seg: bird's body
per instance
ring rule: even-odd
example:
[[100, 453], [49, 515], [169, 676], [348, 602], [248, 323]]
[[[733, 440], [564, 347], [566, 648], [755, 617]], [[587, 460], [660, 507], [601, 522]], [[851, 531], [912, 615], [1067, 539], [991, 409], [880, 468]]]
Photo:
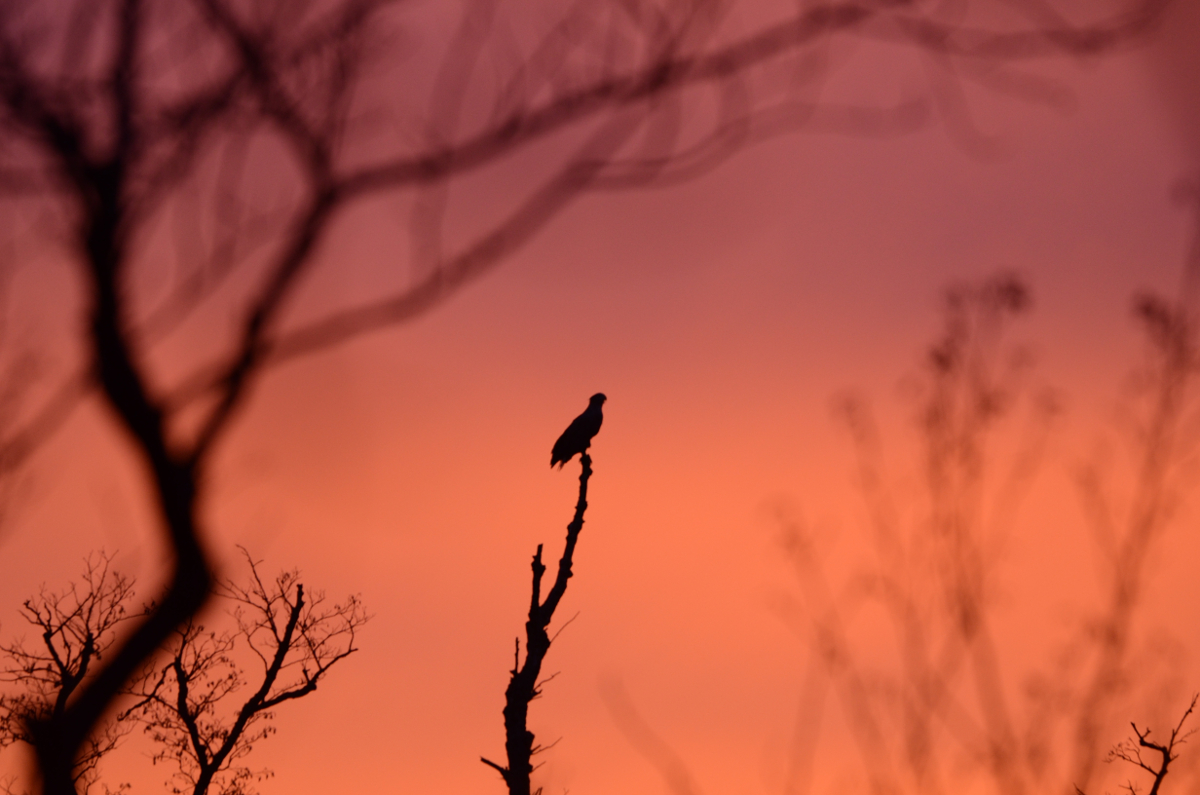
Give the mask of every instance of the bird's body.
[[558, 464], [560, 468], [577, 454], [584, 454], [589, 447], [592, 439], [600, 429], [603, 419], [601, 407], [606, 399], [605, 394], [597, 393], [590, 398], [588, 407], [579, 416], [575, 418], [554, 444], [552, 451], [551, 468]]

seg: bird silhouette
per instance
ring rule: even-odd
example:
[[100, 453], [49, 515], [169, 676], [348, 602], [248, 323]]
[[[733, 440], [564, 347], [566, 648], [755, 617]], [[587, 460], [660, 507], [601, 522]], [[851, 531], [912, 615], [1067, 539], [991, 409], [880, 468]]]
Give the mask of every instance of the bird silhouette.
[[560, 468], [577, 454], [584, 454], [589, 447], [592, 439], [599, 431], [603, 419], [601, 407], [607, 398], [603, 393], [597, 393], [590, 398], [588, 407], [577, 417], [572, 422], [556, 441], [552, 450], [551, 468], [558, 464]]

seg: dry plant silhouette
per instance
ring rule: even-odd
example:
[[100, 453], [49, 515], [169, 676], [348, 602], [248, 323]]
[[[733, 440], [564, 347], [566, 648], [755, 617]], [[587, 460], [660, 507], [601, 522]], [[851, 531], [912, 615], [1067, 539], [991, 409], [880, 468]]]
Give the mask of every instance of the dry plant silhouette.
[[[1194, 731], [1183, 732], [1183, 726], [1195, 709], [1199, 696], [1193, 696], [1191, 702], [1170, 734], [1165, 743], [1154, 742], [1150, 737], [1151, 729], [1140, 730], [1135, 723], [1131, 723], [1135, 738], [1129, 738], [1110, 750], [1105, 761], [1124, 761], [1154, 776], [1148, 795], [1158, 795], [1163, 781], [1168, 773], [1170, 764], [1178, 758], [1176, 747], [1183, 744]], [[1132, 795], [1138, 795], [1139, 789], [1133, 781], [1129, 781], [1123, 787]], [[1143, 750], [1158, 753], [1157, 765], [1143, 757]], [[1083, 795], [1082, 790], [1077, 789], [1077, 793]]]
[[[276, 732], [272, 720], [279, 706], [313, 693], [332, 667], [355, 652], [356, 634], [368, 617], [357, 595], [331, 605], [322, 592], [306, 592], [297, 571], [285, 571], [270, 581], [262, 580], [257, 562], [243, 549], [248, 571], [245, 583], [225, 578], [216, 587], [218, 603], [229, 606], [235, 629], [217, 632], [191, 621], [177, 628], [166, 649], [168, 660], [151, 667], [136, 678], [129, 692], [138, 701], [121, 712], [119, 720], [139, 722], [157, 747], [152, 760], [172, 762], [178, 769], [172, 791], [189, 795], [242, 795], [253, 792], [253, 782], [270, 775], [269, 771], [252, 769], [241, 763], [257, 743]], [[260, 670], [247, 674], [243, 660], [255, 660]]]
[[[263, 581], [257, 563], [242, 549], [246, 564], [245, 582], [222, 578], [216, 585], [216, 602], [228, 610], [214, 619], [233, 628], [210, 630], [193, 620], [176, 629], [170, 643], [134, 679], [120, 700], [122, 710], [106, 718], [90, 737], [71, 774], [80, 793], [99, 787], [107, 792], [121, 791], [129, 785], [110, 786], [100, 777], [100, 764], [136, 726], [141, 726], [152, 745], [151, 760], [176, 766], [171, 791], [191, 795], [247, 795], [270, 771], [247, 768], [244, 761], [258, 742], [275, 733], [274, 712], [280, 705], [313, 693], [332, 667], [355, 651], [356, 632], [368, 619], [357, 596], [331, 606], [320, 592], [306, 594], [297, 571], [284, 571], [271, 581]], [[134, 606], [134, 582], [110, 568], [110, 557], [98, 552], [88, 559], [82, 579], [61, 591], [45, 591], [25, 602], [24, 617], [40, 634], [40, 645], [29, 647], [23, 640], [0, 647], [5, 680], [15, 691], [0, 696], [0, 743], [35, 743], [27, 728], [64, 709], [74, 691], [95, 674], [95, 666], [116, 642], [119, 626], [150, 608]]]
[[514, 663], [506, 690], [504, 711], [506, 766], [481, 756], [482, 762], [498, 771], [504, 779], [510, 795], [531, 795], [532, 757], [552, 747], [536, 745], [534, 733], [528, 729], [528, 705], [541, 694], [541, 687], [554, 676], [541, 679], [542, 666], [553, 640], [548, 631], [555, 611], [565, 594], [569, 579], [573, 576], [573, 557], [587, 507], [587, 487], [592, 474], [591, 457], [586, 451], [580, 451], [581, 469], [578, 496], [572, 520], [568, 525], [563, 554], [559, 560], [553, 584], [543, 600], [541, 596], [542, 580], [547, 568], [542, 561], [543, 546], [539, 544], [531, 563], [532, 573], [531, 599], [526, 625], [525, 660], [520, 660], [520, 639], [515, 640]]
[[[39, 634], [35, 641], [20, 640], [0, 645], [0, 679], [10, 688], [0, 696], [0, 747], [17, 743], [33, 744], [28, 727], [32, 721], [46, 721], [65, 710], [68, 700], [95, 670], [116, 640], [119, 627], [138, 613], [132, 606], [135, 581], [111, 569], [111, 557], [97, 552], [88, 558], [80, 580], [59, 591], [43, 590], [25, 601], [20, 615]], [[71, 772], [73, 783], [81, 794], [91, 792], [100, 782], [98, 769], [102, 758], [115, 749], [130, 727], [110, 721], [90, 735]]]
[[[469, 2], [437, 65], [404, 66], [407, 4], [382, 0], [69, 0], [53, 3], [13, 0], [0, 6], [0, 189], [11, 234], [71, 262], [83, 302], [67, 322], [80, 362], [0, 440], [0, 464], [11, 474], [89, 397], [101, 400], [132, 461], [144, 471], [170, 567], [166, 589], [59, 710], [28, 723], [45, 793], [71, 795], [80, 756], [113, 701], [143, 667], [204, 606], [214, 582], [204, 506], [216, 451], [267, 372], [285, 361], [421, 315], [496, 265], [587, 191], [661, 184], [702, 174], [758, 138], [799, 128], [887, 136], [919, 126], [925, 103], [859, 108], [820, 97], [831, 66], [824, 49], [837, 36], [907, 43], [934, 63], [929, 98], [952, 134], [974, 141], [964, 83], [1054, 103], [1062, 92], [1012, 65], [1047, 55], [1094, 55], [1125, 44], [1152, 26], [1169, 0], [1133, 0], [1110, 15], [1075, 25], [1035, 0], [992, 4], [1012, 22], [991, 30], [964, 26], [959, 8], [915, 1], [863, 0], [790, 5], [755, 29], [733, 35], [720, 26], [734, 3], [683, 1], [555, 4], [555, 24], [539, 29], [533, 11], [506, 18], [492, 1]], [[328, 250], [338, 225], [379, 197], [402, 197], [411, 203], [408, 253], [398, 258], [394, 291], [302, 321], [286, 317], [318, 270], [351, 268]], [[533, 151], [540, 159], [500, 218], [451, 239], [446, 218], [452, 189], [468, 175]], [[183, 331], [208, 323], [215, 314], [230, 333], [204, 334], [205, 344], [181, 357], [157, 355]], [[409, 90], [433, 97], [408, 116]], [[282, 197], [264, 198], [262, 184], [278, 186]]]
[[[1100, 465], [1088, 464], [1079, 478], [1089, 524], [1105, 565], [1101, 601], [1076, 631], [1045, 652], [1052, 663], [1031, 671], [1013, 670], [1003, 654], [1012, 639], [996, 635], [995, 606], [1005, 584], [996, 553], [1008, 542], [1020, 502], [1037, 470], [1045, 439], [1057, 409], [1053, 397], [1033, 395], [1024, 381], [1027, 356], [1005, 342], [1005, 329], [1030, 305], [1028, 289], [1008, 274], [947, 293], [943, 334], [927, 352], [916, 426], [922, 444], [920, 497], [897, 497], [884, 470], [882, 435], [863, 399], [847, 398], [839, 405], [857, 453], [859, 483], [868, 508], [871, 563], [860, 560], [848, 582], [834, 583], [827, 572], [818, 540], [802, 521], [780, 514], [784, 544], [800, 585], [800, 599], [785, 604], [788, 617], [811, 643], [817, 667], [807, 681], [788, 786], [791, 793], [809, 789], [822, 705], [831, 691], [852, 738], [872, 793], [941, 792], [980, 785], [1007, 795], [1032, 792], [1085, 790], [1097, 781], [1097, 768], [1114, 727], [1156, 686], [1142, 609], [1151, 553], [1160, 545], [1194, 478], [1187, 465], [1196, 450], [1190, 423], [1195, 415], [1196, 333], [1195, 294], [1200, 258], [1192, 251], [1177, 298], [1138, 297], [1133, 312], [1147, 339], [1147, 355], [1127, 410], [1134, 482], [1123, 502]], [[894, 644], [892, 652], [866, 651], [854, 625], [875, 609]], [[1022, 400], [1031, 407], [1023, 415], [1016, 410]], [[1010, 441], [1002, 455], [997, 438]]]

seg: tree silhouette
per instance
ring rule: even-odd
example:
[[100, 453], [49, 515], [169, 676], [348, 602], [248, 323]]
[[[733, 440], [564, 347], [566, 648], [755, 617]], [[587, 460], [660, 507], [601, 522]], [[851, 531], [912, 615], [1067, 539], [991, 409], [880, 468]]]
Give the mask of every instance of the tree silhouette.
[[585, 451], [580, 453], [581, 469], [578, 496], [572, 521], [568, 524], [564, 551], [559, 561], [554, 581], [544, 600], [541, 596], [541, 586], [546, 567], [542, 560], [543, 547], [540, 543], [532, 560], [532, 577], [531, 598], [526, 627], [526, 650], [524, 662], [520, 660], [520, 640], [515, 641], [514, 664], [505, 694], [504, 720], [506, 740], [507, 765], [502, 765], [481, 756], [481, 761], [499, 772], [505, 781], [510, 795], [531, 795], [532, 757], [548, 748], [535, 744], [535, 735], [527, 728], [528, 705], [541, 694], [541, 669], [553, 639], [547, 632], [555, 611], [565, 593], [569, 580], [573, 575], [573, 557], [587, 507], [587, 490], [592, 471], [590, 455]]
[[[1151, 731], [1148, 727], [1145, 731], [1138, 728], [1136, 722], [1130, 722], [1135, 736], [1120, 743], [1110, 750], [1104, 761], [1124, 761], [1154, 776], [1148, 795], [1159, 795], [1162, 784], [1168, 774], [1170, 764], [1178, 758], [1176, 750], [1194, 731], [1183, 732], [1183, 726], [1194, 711], [1200, 696], [1194, 695], [1189, 705], [1164, 743], [1156, 742], [1150, 738]], [[1152, 751], [1158, 754], [1157, 765], [1143, 757], [1143, 751]], [[1123, 787], [1132, 795], [1138, 795], [1139, 790], [1133, 782], [1129, 781]], [[1077, 795], [1084, 795], [1083, 790], [1076, 788]]]
[[[38, 633], [38, 639], [29, 645], [23, 640], [0, 645], [0, 679], [16, 688], [0, 696], [0, 748], [18, 742], [31, 744], [30, 724], [52, 720], [64, 712], [71, 697], [96, 670], [116, 641], [118, 627], [136, 616], [137, 610], [130, 610], [135, 581], [111, 569], [111, 558], [102, 552], [89, 556], [80, 580], [59, 591], [43, 590], [23, 603], [21, 615]], [[89, 736], [71, 771], [72, 784], [82, 793], [89, 793], [99, 782], [98, 768], [102, 758], [115, 749], [129, 728], [109, 721]]]
[[[0, 193], [26, 212], [8, 215], [16, 225], [33, 212], [49, 226], [51, 244], [73, 264], [85, 301], [75, 326], [86, 330], [81, 364], [21, 426], [0, 441], [0, 463], [9, 473], [58, 428], [84, 395], [97, 393], [151, 487], [162, 542], [172, 562], [165, 591], [61, 711], [29, 724], [46, 794], [70, 795], [79, 754], [112, 701], [152, 655], [203, 607], [213, 584], [205, 504], [215, 451], [269, 368], [369, 331], [409, 320], [437, 305], [520, 247], [586, 190], [642, 187], [703, 174], [755, 139], [806, 126], [876, 135], [910, 130], [922, 120], [923, 104], [878, 108], [839, 105], [818, 96], [829, 66], [804, 57], [834, 36], [855, 35], [905, 41], [931, 54], [948, 76], [931, 87], [935, 105], [952, 115], [961, 110], [960, 74], [1003, 81], [1005, 63], [1056, 53], [1089, 54], [1111, 49], [1150, 27], [1169, 0], [1141, 0], [1086, 25], [1072, 25], [1035, 2], [1017, 3], [1018, 27], [991, 31], [961, 26], [955, 10], [892, 0], [805, 3], [741, 35], [720, 27], [731, 6], [717, 2], [574, 4], [560, 9], [548, 33], [522, 21], [534, 44], [513, 49], [488, 36], [499, 9], [491, 0], [468, 3], [461, 23], [435, 67], [428, 110], [383, 136], [406, 105], [398, 95], [428, 64], [398, 76], [386, 55], [405, 51], [398, 31], [408, 6], [386, 0], [78, 0], [54, 4], [16, 0], [0, 7]], [[326, 251], [336, 224], [377, 197], [409, 197], [411, 251], [395, 268], [403, 285], [386, 294], [301, 322], [284, 317], [317, 269], [334, 267]], [[547, 155], [501, 218], [450, 245], [445, 219], [450, 187], [465, 176], [533, 150]], [[217, 304], [234, 331], [213, 337], [197, 359], [162, 364], [153, 350]], [[173, 252], [162, 243], [162, 230], [182, 216], [191, 236]], [[253, 190], [264, 182], [279, 185], [286, 198], [268, 202]], [[165, 297], [146, 285], [162, 274], [174, 274]], [[498, 75], [478, 68], [485, 53], [502, 66]], [[1007, 83], [1037, 92], [1037, 82], [1019, 78]], [[693, 112], [714, 96], [718, 113]]]
[[[172, 763], [178, 768], [172, 790], [190, 795], [245, 795], [270, 771], [249, 769], [244, 761], [257, 743], [275, 732], [273, 711], [285, 703], [313, 693], [332, 667], [355, 651], [355, 635], [367, 617], [357, 596], [331, 606], [320, 592], [306, 594], [297, 571], [286, 571], [267, 583], [259, 575], [258, 564], [242, 549], [248, 567], [244, 582], [225, 578], [216, 585], [216, 600], [229, 609], [217, 621], [231, 620], [235, 628], [212, 630], [192, 621], [176, 629], [169, 646], [149, 663], [122, 695], [122, 711], [105, 719], [88, 740], [71, 773], [78, 791], [115, 791], [100, 776], [100, 764], [138, 724], [153, 743], [152, 761]], [[96, 674], [97, 666], [116, 641], [119, 625], [136, 617], [145, 609], [133, 609], [134, 581], [111, 569], [109, 556], [99, 552], [89, 557], [81, 580], [60, 591], [44, 590], [24, 603], [23, 617], [40, 632], [40, 644], [31, 648], [23, 640], [0, 646], [4, 681], [16, 687], [0, 696], [0, 745], [36, 742], [29, 728], [63, 711], [77, 690]], [[261, 664], [261, 673], [247, 673], [247, 665]]]
[[[357, 631], [368, 619], [358, 598], [353, 595], [341, 604], [328, 605], [322, 593], [306, 593], [296, 570], [283, 572], [272, 581], [263, 582], [256, 563], [243, 548], [248, 570], [245, 585], [228, 578], [217, 586], [218, 601], [230, 606], [236, 629], [215, 632], [191, 621], [176, 629], [165, 657], [138, 677], [130, 691], [138, 700], [120, 714], [120, 720], [140, 723], [156, 745], [153, 761], [172, 761], [178, 769], [172, 791], [189, 795], [244, 795], [253, 791], [253, 782], [270, 774], [241, 764], [257, 743], [276, 731], [271, 721], [278, 706], [312, 693], [333, 666], [357, 650], [354, 644]], [[262, 666], [259, 672], [247, 675], [238, 659], [248, 655]]]

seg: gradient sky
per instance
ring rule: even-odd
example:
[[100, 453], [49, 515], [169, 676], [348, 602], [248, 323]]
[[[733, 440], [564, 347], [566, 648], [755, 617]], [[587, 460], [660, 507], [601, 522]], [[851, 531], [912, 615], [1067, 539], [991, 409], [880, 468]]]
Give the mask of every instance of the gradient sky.
[[[361, 635], [361, 651], [331, 673], [316, 694], [278, 710], [278, 732], [253, 758], [276, 772], [261, 792], [501, 792], [502, 784], [477, 757], [502, 757], [502, 694], [528, 598], [528, 559], [539, 542], [556, 558], [574, 500], [575, 472], [547, 472], [549, 446], [594, 391], [606, 391], [605, 424], [595, 443], [591, 504], [561, 618], [579, 615], [552, 647], [546, 670], [562, 672], [532, 709], [532, 726], [545, 743], [563, 737], [537, 775], [546, 793], [659, 793], [663, 782], [622, 733], [600, 693], [619, 681], [641, 716], [680, 755], [705, 793], [780, 793], [807, 649], [772, 605], [797, 589], [779, 547], [772, 508], [783, 503], [818, 529], [833, 562], [862, 554], [863, 507], [855, 491], [850, 443], [830, 412], [832, 397], [850, 387], [869, 397], [881, 418], [897, 483], [915, 478], [909, 403], [901, 386], [938, 328], [938, 296], [946, 285], [1013, 269], [1031, 283], [1036, 306], [1013, 334], [1037, 353], [1034, 383], [1057, 388], [1066, 408], [1001, 567], [1005, 589], [997, 615], [1015, 693], [1023, 672], [1048, 660], [1065, 628], [1085, 615], [1096, 589], [1095, 563], [1071, 475], [1111, 433], [1118, 396], [1140, 350], [1128, 305], [1138, 289], [1172, 289], [1193, 232], [1193, 217], [1170, 197], [1172, 186], [1200, 162], [1196, 61], [1185, 62], [1196, 30], [1179, 19], [1155, 49], [1090, 62], [1039, 65], [1072, 90], [1071, 108], [1057, 111], [976, 91], [970, 98], [980, 127], [998, 137], [1001, 155], [974, 157], [941, 124], [889, 141], [804, 133], [756, 145], [708, 176], [677, 188], [587, 196], [501, 267], [425, 318], [278, 369], [263, 382], [217, 460], [211, 515], [219, 557], [235, 562], [234, 544], [244, 544], [272, 570], [298, 566], [308, 587], [361, 595], [374, 618]], [[16, 606], [42, 583], [54, 588], [74, 575], [88, 549], [104, 547], [148, 588], [162, 567], [139, 482], [94, 399], [39, 453], [3, 535], [0, 632], [17, 632]], [[1149, 607], [1162, 609], [1185, 653], [1176, 672], [1182, 693], [1200, 688], [1194, 629], [1200, 619], [1193, 564], [1200, 549], [1186, 510], [1154, 565]], [[373, 270], [348, 278], [337, 272], [312, 284], [302, 302], [360, 295], [377, 287]], [[151, 793], [164, 775], [130, 749], [110, 775]], [[853, 761], [831, 719], [821, 775], [839, 782]], [[384, 242], [350, 229], [333, 242], [338, 258], [372, 260]], [[33, 306], [70, 286], [27, 268], [16, 283]], [[499, 176], [473, 199], [482, 206], [504, 199]], [[852, 79], [841, 89], [866, 100], [877, 87]], [[43, 330], [30, 312], [22, 332], [35, 341]]]

